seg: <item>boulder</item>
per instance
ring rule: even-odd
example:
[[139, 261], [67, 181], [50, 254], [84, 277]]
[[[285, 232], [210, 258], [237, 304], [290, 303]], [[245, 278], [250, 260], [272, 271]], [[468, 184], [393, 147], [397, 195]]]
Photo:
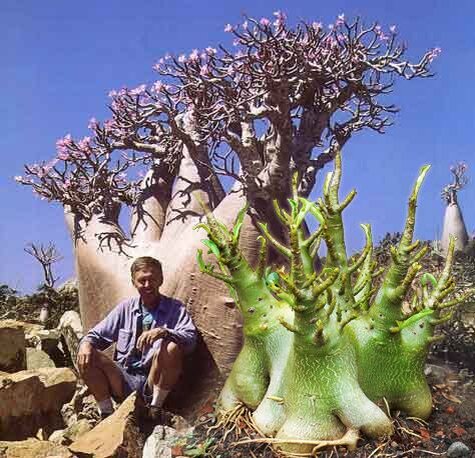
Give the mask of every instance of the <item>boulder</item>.
[[48, 439], [50, 441], [55, 443], [64, 445], [68, 445], [77, 440], [83, 435], [91, 430], [92, 426], [90, 422], [85, 419], [81, 419], [67, 428], [62, 430], [58, 430], [52, 433]]
[[25, 329], [25, 336], [29, 346], [35, 347], [44, 351], [48, 353], [58, 347], [59, 342], [61, 335], [58, 329], [48, 329], [34, 328], [29, 330]]
[[72, 458], [75, 456], [64, 446], [45, 441], [42, 441], [30, 438], [30, 439], [23, 441], [0, 442], [0, 457], [3, 458]]
[[143, 451], [142, 458], [172, 458], [172, 446], [179, 436], [179, 434], [177, 430], [169, 426], [163, 425], [157, 425], [150, 436], [146, 440]]
[[44, 325], [36, 323], [26, 322], [21, 322], [22, 327], [23, 325], [24, 333], [28, 339], [28, 335], [33, 334], [39, 331], [44, 330]]
[[12, 373], [24, 370], [26, 369], [26, 344], [24, 330], [22, 323], [14, 320], [5, 320], [0, 322], [0, 371], [5, 372]]
[[54, 362], [52, 360], [48, 355], [48, 354], [41, 350], [36, 348], [30, 348], [26, 348], [27, 369], [30, 370], [38, 369], [48, 367], [56, 367]]
[[57, 329], [61, 335], [65, 353], [68, 352], [72, 362], [77, 370], [76, 360], [80, 339], [83, 337], [84, 333], [81, 319], [78, 313], [74, 311], [66, 311], [61, 317]]
[[0, 440], [21, 440], [36, 435], [38, 429], [42, 428], [44, 433], [49, 435], [53, 431], [64, 427], [60, 412], [63, 405], [71, 400], [76, 388], [76, 376], [72, 370], [65, 368], [43, 368], [39, 369], [23, 371], [8, 375], [0, 374]]
[[107, 458], [119, 457], [128, 458], [141, 458], [143, 449], [145, 436], [139, 427], [144, 421], [146, 412], [144, 403], [137, 393], [132, 393], [111, 416], [99, 423], [95, 428], [83, 435], [76, 441], [71, 444], [69, 448], [72, 453], [82, 457]]
[[56, 367], [64, 367], [68, 366], [68, 362], [61, 348], [61, 342], [60, 344], [61, 335], [60, 331], [56, 329], [37, 329], [35, 328], [26, 333], [27, 346], [33, 347], [46, 353], [51, 359]]

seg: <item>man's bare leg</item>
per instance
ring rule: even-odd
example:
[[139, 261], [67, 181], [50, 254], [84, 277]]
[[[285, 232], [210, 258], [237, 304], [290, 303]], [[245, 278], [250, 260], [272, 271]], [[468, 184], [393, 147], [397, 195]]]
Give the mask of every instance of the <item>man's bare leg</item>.
[[106, 410], [110, 410], [107, 407], [112, 405], [111, 400], [111, 396], [118, 400], [122, 401], [125, 397], [124, 388], [124, 380], [121, 371], [113, 361], [101, 352], [94, 349], [92, 357], [92, 364], [85, 369], [81, 375], [85, 383], [89, 388], [99, 406], [102, 414], [103, 412], [102, 406], [106, 406]]
[[153, 391], [152, 406], [160, 407], [169, 393], [177, 382], [182, 371], [183, 365], [183, 352], [179, 346], [173, 342], [164, 342], [159, 352], [154, 355], [150, 372], [148, 378], [148, 386]]

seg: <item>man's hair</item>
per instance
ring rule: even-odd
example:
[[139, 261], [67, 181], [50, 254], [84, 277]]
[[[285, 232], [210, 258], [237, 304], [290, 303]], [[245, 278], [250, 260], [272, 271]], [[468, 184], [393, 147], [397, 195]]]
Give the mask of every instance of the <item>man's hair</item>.
[[162, 264], [158, 260], [152, 257], [146, 256], [142, 256], [144, 257], [139, 257], [135, 259], [130, 268], [131, 276], [133, 278], [136, 272], [143, 269], [148, 268], [152, 268], [156, 270], [160, 275], [163, 280]]

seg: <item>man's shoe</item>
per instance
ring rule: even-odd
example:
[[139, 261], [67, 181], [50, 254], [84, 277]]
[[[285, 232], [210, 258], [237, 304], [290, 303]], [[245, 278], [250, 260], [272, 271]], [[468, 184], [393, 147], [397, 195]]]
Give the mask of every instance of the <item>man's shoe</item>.
[[156, 424], [162, 424], [163, 410], [161, 407], [155, 406], [150, 406], [148, 412], [148, 416], [149, 420]]
[[148, 419], [155, 424], [170, 426], [172, 425], [173, 414], [165, 410], [161, 407], [151, 405], [148, 409]]

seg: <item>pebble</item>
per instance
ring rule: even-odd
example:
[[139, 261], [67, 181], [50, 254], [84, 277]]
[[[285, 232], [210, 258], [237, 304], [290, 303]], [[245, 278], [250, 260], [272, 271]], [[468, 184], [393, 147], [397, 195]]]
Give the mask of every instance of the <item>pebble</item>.
[[468, 446], [461, 442], [458, 441], [451, 444], [447, 451], [447, 457], [450, 458], [469, 458], [471, 454], [471, 450]]

